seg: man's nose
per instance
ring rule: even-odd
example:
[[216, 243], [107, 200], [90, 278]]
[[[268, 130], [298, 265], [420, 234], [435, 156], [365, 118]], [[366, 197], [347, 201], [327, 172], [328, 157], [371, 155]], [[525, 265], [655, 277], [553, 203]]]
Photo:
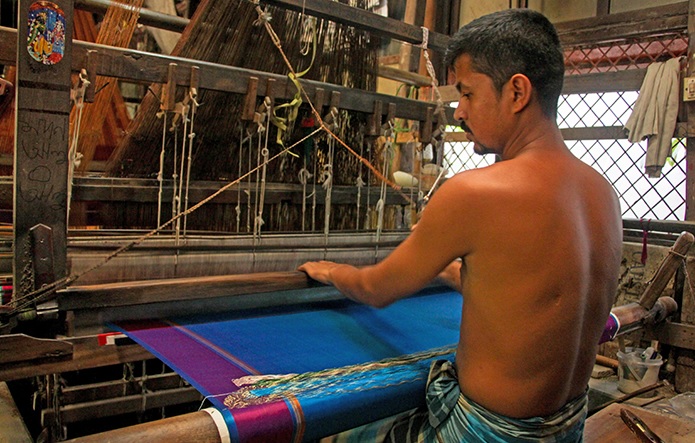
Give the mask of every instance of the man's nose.
[[464, 121], [467, 117], [467, 113], [465, 112], [464, 111], [463, 107], [459, 101], [459, 104], [455, 110], [454, 113], [454, 118], [459, 121]]

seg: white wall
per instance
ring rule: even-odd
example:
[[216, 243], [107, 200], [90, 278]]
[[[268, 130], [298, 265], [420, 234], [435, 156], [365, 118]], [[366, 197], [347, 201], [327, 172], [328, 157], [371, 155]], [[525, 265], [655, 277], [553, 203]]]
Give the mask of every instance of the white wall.
[[[544, 14], [554, 23], [593, 17], [596, 16], [597, 0], [528, 0], [529, 8], [540, 11]], [[509, 8], [509, 0], [491, 0], [487, 1], [471, 0], [462, 0], [460, 12], [461, 26], [482, 15]], [[611, 0], [611, 13], [615, 13], [641, 9], [682, 2], [684, 0]], [[515, 0], [511, 3], [516, 4]]]
[[648, 8], [653, 7], [682, 2], [684, 0], [611, 0], [611, 13], [625, 12], [628, 11]]

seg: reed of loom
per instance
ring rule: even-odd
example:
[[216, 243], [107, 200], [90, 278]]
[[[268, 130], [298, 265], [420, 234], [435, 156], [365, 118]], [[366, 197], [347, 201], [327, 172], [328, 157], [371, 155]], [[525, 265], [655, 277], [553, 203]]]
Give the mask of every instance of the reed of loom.
[[[253, 26], [258, 17], [251, 2], [240, 0], [225, 2], [204, 0], [199, 5], [172, 53], [176, 56], [286, 75], [288, 70], [280, 54], [262, 26]], [[191, 180], [230, 180], [238, 177], [240, 124], [255, 130], [239, 120], [244, 104], [244, 96], [200, 89], [197, 100], [201, 105], [196, 110]], [[319, 19], [316, 26], [317, 52], [313, 66], [304, 78], [370, 91], [376, 90], [379, 38], [370, 37], [365, 31]], [[154, 178], [158, 173], [162, 134], [162, 119], [158, 117], [163, 85], [154, 83], [143, 99], [134, 118], [107, 165], [107, 175]], [[299, 13], [274, 7], [268, 7], [274, 29], [282, 41], [282, 48], [298, 72], [308, 67], [311, 55], [302, 56], [300, 39], [304, 17]], [[268, 217], [264, 230], [297, 230], [302, 216], [299, 206], [284, 202], [268, 206], [264, 212]], [[233, 228], [235, 216], [229, 216], [225, 208], [211, 207], [191, 216], [187, 225], [192, 229], [214, 229], [229, 232]], [[281, 160], [268, 165], [268, 182], [299, 184], [298, 174], [305, 160], [287, 155]], [[337, 150], [334, 184], [354, 186], [360, 162], [344, 150]], [[359, 146], [361, 128], [365, 127], [368, 116], [356, 113], [346, 118], [340, 135], [350, 146]], [[126, 211], [116, 211], [120, 214], [135, 214], [134, 226], [153, 226], [148, 208], [130, 208]], [[164, 178], [171, 178], [174, 169], [173, 160], [174, 132], [168, 132], [164, 171]], [[331, 218], [331, 229], [356, 229], [349, 222], [355, 219], [346, 207], [347, 215]], [[326, 135], [317, 136], [317, 150], [327, 152]], [[186, 87], [178, 86], [175, 101], [182, 101], [188, 92]], [[190, 73], [176, 71], [174, 76], [180, 80], [187, 79]], [[287, 138], [290, 143], [296, 136], [296, 131], [288, 131]], [[113, 220], [105, 220], [107, 227], [126, 227], [124, 223], [114, 226], [109, 225]], [[271, 127], [269, 140], [275, 140], [275, 129]], [[367, 1], [361, 1], [356, 6], [365, 8]], [[243, 157], [248, 157], [248, 147], [244, 147]], [[300, 116], [309, 111], [301, 109]], [[182, 135], [179, 131], [179, 150]], [[273, 144], [270, 150], [280, 149]]]
[[[287, 69], [277, 49], [262, 26], [253, 26], [258, 17], [251, 2], [239, 0], [225, 2], [205, 0], [200, 3], [171, 55], [181, 57], [279, 74], [287, 74]], [[196, 150], [192, 173], [193, 179], [209, 179], [234, 178], [237, 174], [239, 123], [244, 97], [215, 91], [203, 90], [198, 92], [201, 105], [196, 112]], [[367, 90], [374, 90], [376, 86], [377, 47], [375, 43], [365, 44], [364, 32], [338, 25], [331, 33], [327, 21], [319, 20], [317, 28], [317, 51], [314, 68], [307, 73], [306, 78]], [[152, 84], [151, 89], [154, 93], [144, 97], [124, 139], [118, 146], [107, 167], [109, 175], [151, 177], [157, 172], [162, 123], [156, 114], [160, 111], [161, 84]], [[306, 68], [311, 58], [300, 56], [300, 38], [302, 23], [301, 14], [274, 7], [268, 7], [274, 29], [282, 41], [283, 49], [298, 71]], [[186, 91], [184, 87], [178, 87], [177, 101], [182, 100]], [[181, 79], [189, 77], [187, 72], [176, 73]], [[172, 150], [173, 140], [168, 140], [167, 150]], [[296, 181], [295, 174], [283, 173], [290, 177]], [[269, 178], [274, 179], [272, 172]]]

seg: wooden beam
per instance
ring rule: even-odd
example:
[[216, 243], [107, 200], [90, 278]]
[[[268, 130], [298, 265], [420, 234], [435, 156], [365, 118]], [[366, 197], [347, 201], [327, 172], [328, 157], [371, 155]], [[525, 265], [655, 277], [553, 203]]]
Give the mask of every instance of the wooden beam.
[[[555, 23], [563, 45], [576, 45], [618, 40], [642, 36], [683, 31], [687, 30], [688, 2], [684, 2], [622, 13], [610, 14], [605, 16]], [[403, 40], [415, 44], [421, 43], [421, 29], [422, 17], [416, 18], [414, 25], [409, 25], [381, 16], [380, 23], [373, 31], [375, 34], [380, 32], [379, 26], [386, 24], [384, 29], [392, 34], [396, 28], [406, 27], [408, 31], [403, 33], [409, 37]], [[308, 0], [306, 4], [306, 12], [311, 13], [314, 6], [324, 14], [333, 16], [337, 22], [342, 8], [357, 9], [334, 3], [326, 3], [320, 0]], [[15, 64], [16, 50], [6, 36], [0, 34], [0, 64]], [[430, 47], [439, 50], [445, 49], [450, 37], [440, 34], [429, 33]], [[269, 3], [283, 5], [289, 9], [302, 10], [303, 0], [270, 0]], [[104, 0], [78, 0], [77, 4], [110, 3]], [[180, 30], [185, 26], [186, 18], [173, 27]], [[418, 11], [421, 17], [425, 9], [421, 7]], [[365, 11], [356, 10], [371, 16], [376, 15]], [[11, 28], [0, 28], [0, 30], [11, 30]], [[155, 26], [157, 23], [144, 23]], [[337, 8], [333, 14], [332, 8]], [[423, 4], [422, 0], [417, 3]]]
[[[422, 44], [422, 29], [418, 26], [410, 25], [403, 22], [378, 15], [371, 12], [352, 7], [336, 2], [328, 2], [324, 0], [264, 0], [260, 3], [265, 3], [300, 12], [304, 10], [307, 14], [356, 27], [382, 37], [393, 38], [411, 44]], [[443, 54], [449, 42], [449, 36], [430, 30], [428, 38], [428, 47]]]
[[[633, 91], [639, 91], [640, 88], [646, 74], [646, 69], [632, 69], [620, 71], [597, 73], [578, 75], [567, 75], [564, 77], [562, 94], [578, 94]], [[447, 85], [439, 87], [442, 99], [445, 103], [457, 102], [459, 98], [459, 93], [453, 85]]]
[[[138, 23], [143, 25], [150, 26], [175, 32], [182, 32], [191, 20], [185, 18], [161, 13], [143, 7], [139, 9], [139, 14]], [[107, 0], [75, 0], [75, 9], [81, 10], [104, 15], [110, 6], [114, 5], [117, 6], [120, 4]]]
[[378, 67], [378, 74], [380, 77], [389, 79], [411, 85], [420, 87], [432, 85], [429, 77], [412, 72], [403, 70], [389, 66], [382, 65]]
[[182, 378], [176, 372], [163, 373], [125, 379], [120, 379], [103, 382], [86, 384], [86, 385], [69, 386], [61, 388], [61, 405], [75, 404], [120, 397], [131, 395], [141, 394], [143, 389], [148, 392], [179, 388], [185, 385]]
[[654, 328], [653, 335], [662, 344], [695, 351], [695, 325], [671, 322], [668, 321]]
[[615, 41], [652, 35], [679, 32], [687, 30], [688, 10], [688, 1], [622, 13], [610, 14], [598, 17], [555, 23], [556, 28], [563, 46], [577, 45]]
[[162, 302], [185, 301], [222, 297], [229, 297], [319, 287], [318, 283], [308, 278], [306, 274], [298, 271], [273, 272], [239, 275], [230, 275], [128, 282], [97, 285], [73, 286], [61, 291], [58, 296], [59, 309], [64, 310], [108, 308], [122, 306], [129, 306]]
[[[337, 2], [328, 3], [323, 0], [264, 0], [260, 2], [306, 14], [338, 23], [350, 25], [367, 31], [374, 35], [391, 38], [413, 44], [420, 44], [422, 40], [422, 28], [401, 21], [381, 16], [372, 12], [353, 7]], [[176, 32], [182, 32], [191, 20], [159, 13], [143, 8], [141, 8], [139, 23]], [[103, 14], [114, 2], [107, 0], [75, 0], [75, 8]], [[429, 36], [429, 47], [436, 51], [444, 52], [449, 39], [447, 35], [430, 31]]]
[[173, 442], [219, 443], [223, 441], [220, 437], [217, 426], [209, 413], [205, 410], [137, 425], [83, 437], [67, 441], [71, 443], [101, 443], [106, 442], [117, 443], [146, 442], [150, 441]]
[[145, 360], [154, 358], [154, 356], [138, 345], [112, 346], [99, 346], [96, 336], [63, 339], [74, 347], [72, 359], [63, 361], [38, 362], [30, 360], [0, 365], [0, 381], [8, 381], [56, 373], [80, 370], [87, 368], [94, 368], [135, 361]]
[[671, 280], [676, 271], [681, 265], [691, 246], [695, 240], [695, 236], [691, 232], [683, 231], [659, 266], [657, 272], [650, 280], [647, 287], [639, 300], [639, 304], [649, 311], [652, 308], [666, 286]]
[[[72, 62], [73, 0], [54, 0], [54, 3], [34, 3], [40, 8], [31, 11], [26, 2], [19, 9], [19, 32], [14, 33], [17, 49], [17, 83], [15, 108], [14, 183], [13, 201], [14, 257], [13, 269], [15, 299], [19, 299], [35, 289], [31, 274], [33, 253], [30, 229], [41, 223], [47, 225], [52, 232], [53, 270], [55, 279], [63, 278], [67, 273], [66, 255], [67, 231], [67, 190], [70, 101], [70, 79]], [[41, 25], [37, 24], [41, 11], [53, 19]], [[63, 35], [62, 46], [58, 40], [49, 43], [49, 39], [59, 39]], [[28, 42], [27, 35], [32, 35], [32, 41]]]
[[[99, 400], [62, 406], [58, 411], [60, 421], [67, 424], [130, 413], [139, 412], [169, 406], [195, 402], [199, 402], [205, 397], [193, 387], [180, 387], [182, 388], [169, 389], [139, 394]], [[52, 409], [44, 409], [42, 413], [42, 423], [52, 423], [55, 419], [56, 411]]]
[[599, 127], [577, 128], [562, 128], [561, 132], [565, 140], [611, 140], [626, 139], [627, 136], [623, 127], [621, 126], [612, 126], [610, 127]]
[[[158, 184], [152, 179], [81, 177], [74, 180], [72, 201], [123, 202], [154, 203], [158, 201]], [[296, 204], [301, 204], [301, 184], [267, 183], [266, 188], [265, 203], [270, 204], [290, 201]], [[199, 182], [191, 182], [189, 193], [189, 201], [194, 204], [209, 196], [223, 185], [219, 182], [205, 181]], [[332, 187], [332, 204], [354, 204], [357, 192], [356, 186], [341, 185]], [[235, 186], [215, 197], [209, 204], [237, 204], [239, 195]], [[12, 201], [12, 184], [11, 179], [0, 179], [0, 204], [10, 205]], [[409, 203], [401, 195], [389, 189], [386, 196], [386, 205], [405, 205]], [[257, 191], [253, 186], [249, 187], [245, 182], [239, 185], [242, 191], [242, 205], [247, 201], [244, 193], [248, 191], [253, 199]], [[368, 191], [363, 188], [362, 193], [363, 198], [368, 194], [375, 201], [379, 199], [379, 188], [373, 187]], [[171, 180], [164, 181], [163, 194], [165, 201], [171, 194], [173, 190]], [[317, 205], [324, 206], [323, 197], [326, 191], [322, 188], [316, 190], [317, 200]]]
[[62, 360], [71, 358], [73, 353], [73, 346], [71, 343], [59, 340], [41, 339], [28, 336], [23, 334], [0, 335], [0, 365], [21, 361]]
[[[649, 220], [648, 227], [650, 232], [663, 232], [675, 234], [678, 234], [685, 231], [695, 234], [695, 223], [687, 221], [673, 221], [653, 220]], [[623, 219], [623, 228], [628, 229], [643, 230], [645, 226], [645, 222], [643, 220], [631, 219]]]
[[640, 88], [646, 74], [646, 69], [631, 69], [621, 71], [585, 74], [581, 75], [569, 75], [565, 76], [563, 85], [562, 94], [577, 94], [632, 91], [639, 91]]
[[[265, 97], [268, 80], [275, 79], [276, 99], [292, 100], [294, 96], [294, 87], [290, 85], [287, 76], [177, 57], [106, 46], [75, 40], [73, 47], [72, 71], [77, 72], [89, 62], [86, 55], [97, 58], [97, 74], [138, 83], [166, 83], [170, 63], [177, 63], [176, 85], [189, 87], [191, 68], [196, 67], [200, 68], [199, 88], [240, 94], [247, 94], [248, 77], [257, 77], [259, 81], [257, 93], [260, 97]], [[375, 101], [396, 103], [396, 117], [411, 120], [419, 120], [425, 115], [426, 109], [431, 103], [329, 84], [311, 80], [301, 80], [301, 84], [311, 99], [315, 98], [318, 89], [323, 89], [326, 96], [336, 91], [341, 93], [341, 109], [368, 113], [372, 113]], [[4, 39], [17, 39], [16, 30], [0, 27], [0, 63], [14, 64], [14, 55], [7, 59], [8, 55], [16, 50], [16, 43], [13, 49]], [[453, 120], [453, 110], [447, 110], [447, 117]]]

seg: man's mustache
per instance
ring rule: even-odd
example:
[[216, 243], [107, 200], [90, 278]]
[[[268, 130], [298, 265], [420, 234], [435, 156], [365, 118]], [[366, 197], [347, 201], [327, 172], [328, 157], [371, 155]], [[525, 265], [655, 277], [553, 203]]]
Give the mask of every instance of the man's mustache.
[[460, 125], [460, 126], [464, 131], [472, 133], [472, 132], [468, 126], [466, 125], [465, 121], [461, 120]]

